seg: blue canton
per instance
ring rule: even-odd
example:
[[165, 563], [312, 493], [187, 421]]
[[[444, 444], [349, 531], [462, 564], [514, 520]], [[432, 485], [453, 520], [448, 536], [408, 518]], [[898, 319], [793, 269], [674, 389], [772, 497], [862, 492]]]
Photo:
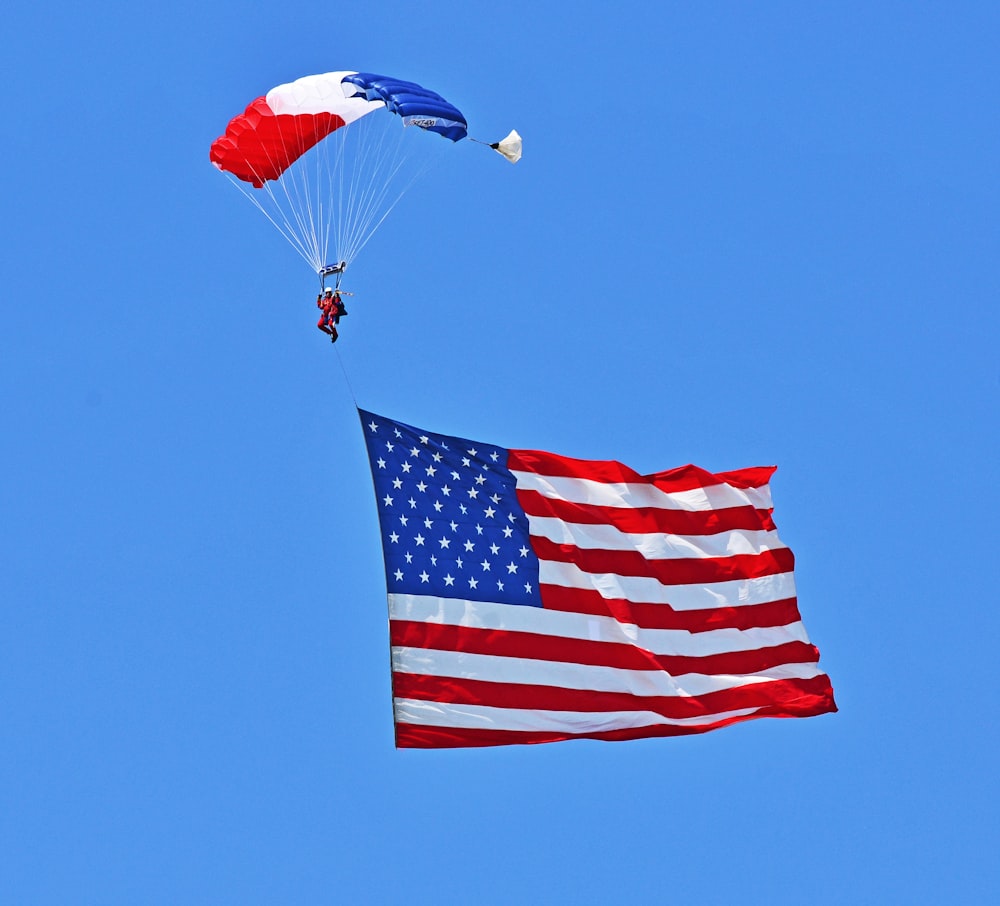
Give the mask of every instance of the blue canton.
[[514, 477], [507, 467], [507, 451], [502, 448], [420, 430], [359, 409], [365, 435], [377, 499], [389, 593], [412, 594], [542, 607], [538, 586], [538, 560], [531, 548], [527, 518], [517, 502]]

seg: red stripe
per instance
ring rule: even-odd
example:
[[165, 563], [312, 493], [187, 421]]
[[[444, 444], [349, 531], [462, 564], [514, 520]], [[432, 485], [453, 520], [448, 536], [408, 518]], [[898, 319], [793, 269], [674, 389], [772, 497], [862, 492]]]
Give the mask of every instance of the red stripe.
[[400, 748], [443, 748], [543, 743], [572, 739], [591, 739], [607, 741], [620, 741], [643, 738], [690, 735], [703, 733], [736, 723], [763, 717], [804, 717], [837, 711], [830, 691], [806, 694], [793, 703], [764, 707], [751, 715], [725, 718], [715, 722], [694, 727], [662, 725], [577, 734], [547, 731], [523, 731], [480, 729], [468, 729], [396, 723], [396, 745]]
[[761, 488], [767, 486], [777, 470], [777, 466], [758, 466], [716, 473], [716, 477], [725, 484], [743, 489]]
[[677, 611], [666, 604], [637, 603], [622, 599], [606, 599], [597, 590], [570, 588], [542, 583], [540, 590], [545, 609], [599, 616], [611, 616], [619, 622], [650, 629], [676, 629], [698, 632], [724, 628], [741, 629], [782, 626], [801, 621], [796, 598], [739, 607], [727, 606], [699, 610]]
[[580, 503], [546, 497], [534, 490], [517, 490], [517, 497], [522, 509], [531, 516], [556, 518], [568, 523], [592, 525], [611, 525], [623, 532], [632, 534], [661, 533], [680, 535], [710, 535], [726, 531], [747, 530], [775, 531], [775, 527], [770, 510], [759, 510], [749, 506], [723, 508], [705, 511], [672, 510], [652, 507], [614, 507]]
[[579, 548], [571, 544], [558, 544], [540, 536], [531, 535], [531, 544], [539, 559], [574, 564], [587, 573], [610, 573], [624, 576], [653, 578], [666, 585], [695, 584], [707, 584], [732, 580], [756, 578], [793, 571], [794, 557], [789, 548], [716, 558], [648, 559], [636, 551]]
[[754, 467], [722, 473], [716, 475], [693, 465], [688, 465], [645, 476], [617, 461], [596, 461], [575, 459], [543, 451], [529, 450], [508, 450], [508, 469], [558, 477], [580, 478], [605, 483], [632, 483], [652, 485], [668, 493], [717, 486], [724, 484], [745, 489], [766, 486], [776, 467]]
[[760, 682], [697, 696], [639, 696], [625, 692], [610, 692], [526, 684], [502, 683], [452, 677], [443, 677], [393, 672], [393, 694], [394, 698], [534, 711], [567, 711], [597, 714], [607, 712], [652, 712], [671, 719], [702, 717], [727, 711], [766, 707], [783, 716], [810, 716], [835, 709], [830, 681], [825, 674], [807, 680], [795, 679]]
[[819, 651], [808, 643], [793, 641], [774, 646], [700, 656], [657, 654], [632, 644], [569, 638], [525, 632], [488, 629], [413, 621], [392, 620], [390, 624], [391, 645], [399, 646], [607, 667], [629, 670], [665, 672], [675, 676], [693, 673], [708, 675], [731, 674], [741, 675], [764, 671], [782, 664], [818, 662]]
[[[532, 731], [512, 731], [440, 727], [396, 723], [396, 748], [443, 748], [476, 747], [544, 743], [577, 739], [592, 739], [606, 741], [623, 741], [649, 737], [665, 737], [697, 734], [720, 728], [748, 718], [733, 718], [697, 727], [682, 727], [663, 725], [598, 733], [575, 734]], [[771, 716], [761, 714], [752, 716]]]

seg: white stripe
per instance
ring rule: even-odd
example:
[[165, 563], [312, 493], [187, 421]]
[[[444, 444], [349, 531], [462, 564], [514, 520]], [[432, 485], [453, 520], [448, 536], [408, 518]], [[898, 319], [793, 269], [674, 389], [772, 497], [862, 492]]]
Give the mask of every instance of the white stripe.
[[746, 717], [756, 712], [756, 708], [743, 709], [685, 718], [670, 718], [647, 711], [589, 712], [557, 711], [497, 708], [488, 706], [450, 704], [400, 698], [394, 700], [394, 712], [397, 723], [470, 729], [540, 731], [575, 733], [587, 733], [665, 725], [694, 727], [712, 724], [730, 718]]
[[388, 594], [390, 619], [442, 625], [530, 633], [555, 637], [630, 645], [655, 654], [698, 657], [768, 648], [794, 641], [809, 642], [804, 625], [800, 621], [778, 627], [757, 627], [743, 630], [726, 628], [693, 633], [684, 630], [642, 629], [631, 623], [622, 623], [609, 616], [597, 616], [551, 611], [540, 608], [416, 595]]
[[565, 587], [596, 590], [607, 599], [622, 599], [637, 603], [669, 604], [674, 610], [696, 610], [730, 606], [746, 606], [793, 598], [796, 594], [793, 573], [789, 572], [749, 579], [739, 579], [707, 584], [666, 585], [653, 578], [621, 576], [613, 573], [587, 573], [574, 564], [542, 560], [539, 564], [539, 583]]
[[529, 531], [532, 536], [539, 536], [559, 544], [571, 544], [579, 548], [624, 551], [637, 551], [650, 560], [673, 559], [700, 559], [759, 554], [763, 552], [786, 548], [775, 531], [732, 530], [709, 535], [686, 536], [664, 533], [626, 533], [609, 524], [576, 524], [554, 517], [537, 517], [528, 515]]
[[794, 679], [810, 679], [823, 674], [814, 664], [784, 664], [755, 673], [734, 675], [729, 674], [709, 675], [691, 673], [673, 676], [660, 669], [628, 670], [619, 668], [429, 649], [394, 646], [391, 651], [394, 672], [505, 683], [550, 686], [561, 688], [623, 693], [639, 696], [691, 697], [775, 680]]
[[586, 479], [543, 475], [531, 472], [513, 470], [518, 490], [534, 490], [548, 498], [601, 506], [627, 508], [650, 507], [672, 510], [700, 511], [749, 506], [759, 509], [772, 509], [769, 484], [756, 488], [742, 489], [723, 484], [677, 492], [665, 492], [652, 485], [632, 483], [607, 483]]
[[[342, 117], [346, 123], [351, 123], [375, 109], [385, 107], [383, 100], [369, 101], [363, 97], [346, 97], [342, 81], [346, 76], [354, 75], [354, 71], [339, 71], [303, 77], [290, 83], [277, 86], [269, 91], [265, 97], [268, 107], [277, 115], [294, 115], [332, 113]], [[350, 90], [355, 90], [352, 84]]]

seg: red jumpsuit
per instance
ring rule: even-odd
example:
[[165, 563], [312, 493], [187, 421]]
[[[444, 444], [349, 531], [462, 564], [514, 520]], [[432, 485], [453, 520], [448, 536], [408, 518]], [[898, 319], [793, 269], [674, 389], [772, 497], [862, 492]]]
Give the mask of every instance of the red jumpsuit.
[[322, 310], [317, 325], [319, 329], [331, 336], [331, 342], [335, 342], [338, 338], [337, 324], [342, 316], [347, 314], [346, 310], [339, 293], [320, 294], [317, 299], [317, 306]]

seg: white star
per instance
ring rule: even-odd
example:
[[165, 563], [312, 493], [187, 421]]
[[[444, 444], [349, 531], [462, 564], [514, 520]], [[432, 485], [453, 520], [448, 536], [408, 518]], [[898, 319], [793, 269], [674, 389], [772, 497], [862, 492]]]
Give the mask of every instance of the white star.
[[450, 473], [453, 479], [457, 481], [460, 480], [460, 476], [458, 472], [454, 471]]
[[464, 543], [465, 550], [471, 552], [474, 548], [474, 543], [467, 539]]
[[437, 564], [437, 559], [435, 555], [431, 555], [430, 560], [432, 564], [432, 565], [436, 566]]
[[463, 504], [459, 504], [460, 512], [464, 515], [466, 515], [468, 511], [465, 505]]
[[403, 462], [401, 466], [403, 473], [409, 473], [411, 468], [411, 464], [407, 462]]
[[387, 451], [391, 453], [394, 450], [394, 446], [391, 442], [387, 441], [385, 445], [387, 449]]
[[451, 490], [449, 486], [448, 485], [444, 485], [441, 490], [444, 496], [449, 496], [451, 492]]
[[401, 514], [399, 518], [400, 520], [401, 525], [406, 526], [408, 522], [408, 518], [405, 514]]
[[443, 508], [443, 504], [439, 501], [435, 501], [434, 505], [433, 505], [436, 512], [440, 513]]
[[397, 477], [392, 482], [394, 489], [401, 489], [402, 485], [402, 480]]
[[474, 448], [471, 449], [467, 451], [470, 456], [474, 457], [478, 455], [478, 451]]
[[478, 490], [474, 488], [470, 488], [467, 493], [469, 497], [475, 499], [478, 495]]
[[392, 532], [389, 537], [390, 537], [390, 541], [393, 543], [398, 543], [399, 537], [397, 533], [393, 532]]
[[512, 562], [507, 565], [508, 573], [512, 574], [516, 573], [518, 568], [515, 563]]
[[483, 571], [490, 571], [490, 565], [489, 561], [488, 561], [484, 559], [484, 560], [481, 564]]
[[419, 533], [414, 538], [415, 543], [419, 546], [423, 545], [425, 540], [423, 536]]
[[495, 504], [499, 503], [501, 498], [498, 494], [494, 493], [490, 498]]
[[462, 462], [463, 466], [468, 467], [471, 465], [471, 461], [466, 457], [462, 457]]
[[507, 519], [508, 517], [508, 521], [513, 522], [517, 519], [513, 513], [509, 513]]
[[525, 588], [526, 592], [530, 594], [532, 590], [532, 587], [530, 583], [525, 583]]
[[503, 532], [504, 537], [509, 539], [513, 533], [513, 528], [509, 525], [504, 527]]
[[446, 537], [442, 537], [439, 541], [440, 546], [444, 549], [448, 548], [450, 544], [450, 539]]
[[426, 489], [427, 485], [421, 481], [422, 482], [418, 482], [417, 487], [419, 491], [424, 492]]
[[429, 582], [429, 575], [423, 570], [419, 576], [423, 584]]
[[449, 573], [444, 576], [445, 585], [450, 586], [454, 584], [454, 579]]
[[469, 582], [470, 588], [475, 589], [476, 589], [478, 584], [478, 580], [473, 577], [470, 577]]
[[412, 563], [413, 555], [409, 552], [408, 551], [405, 555], [406, 562], [409, 563], [407, 564]]
[[373, 420], [369, 425], [370, 430], [374, 433], [377, 431], [378, 426]]
[[495, 515], [495, 511], [492, 507], [488, 507], [485, 511], [486, 518], [491, 518]]
[[456, 565], [458, 569], [460, 569], [464, 568], [464, 564], [462, 559], [460, 556], [456, 561]]
[[393, 498], [386, 494], [383, 501], [385, 506], [392, 506], [393, 502]]
[[423, 435], [419, 437], [420, 442], [425, 445], [428, 444], [429, 440], [428, 436], [424, 435]]
[[503, 581], [499, 580], [497, 582], [497, 586], [499, 591], [503, 591], [504, 589]]
[[490, 458], [493, 462], [497, 462], [499, 458], [499, 454], [495, 451], [494, 452], [490, 454]]
[[501, 549], [494, 543], [489, 546], [491, 551], [495, 556], [499, 551]]
[[386, 466], [386, 462], [382, 458], [378, 458], [377, 463], [380, 469], [384, 469]]
[[482, 474], [476, 475], [475, 482], [480, 486], [486, 482], [486, 478]]
[[457, 531], [458, 525], [453, 521], [450, 522], [450, 527], [453, 532]]
[[398, 438], [402, 439], [402, 434], [400, 430], [396, 427], [394, 430], [394, 435]]
[[523, 545], [520, 549], [520, 555], [522, 558], [527, 557], [528, 553], [528, 549], [524, 546]]
[[410, 453], [411, 457], [415, 457], [419, 456], [419, 450], [417, 447], [413, 447], [410, 451]]
[[432, 521], [429, 517], [425, 517], [424, 524], [428, 529], [432, 527]]
[[483, 529], [481, 525], [477, 524], [475, 527], [475, 529], [478, 535], [482, 535], [483, 533]]
[[401, 581], [403, 578], [403, 574], [401, 570], [397, 569], [394, 574], [397, 581]]
[[435, 451], [432, 455], [432, 459], [436, 462], [440, 463], [443, 458], [439, 452]]
[[416, 508], [416, 501], [411, 497], [408, 501], [409, 504], [411, 508], [412, 509]]
[[429, 465], [426, 470], [426, 474], [431, 477], [435, 475], [437, 471], [433, 465]]

